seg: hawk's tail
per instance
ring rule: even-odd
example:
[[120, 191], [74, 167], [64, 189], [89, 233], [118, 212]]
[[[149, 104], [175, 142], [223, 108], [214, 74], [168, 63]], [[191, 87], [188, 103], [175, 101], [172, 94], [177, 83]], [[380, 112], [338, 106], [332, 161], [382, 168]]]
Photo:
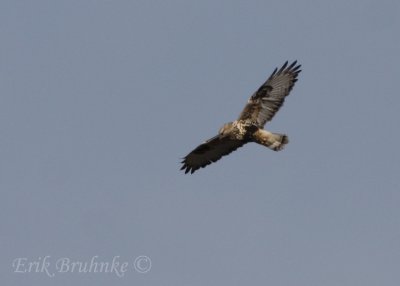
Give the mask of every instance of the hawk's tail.
[[288, 136], [284, 134], [272, 133], [262, 129], [258, 129], [254, 134], [254, 138], [255, 142], [256, 142], [271, 149], [275, 151], [279, 151], [283, 149], [285, 145], [289, 143]]

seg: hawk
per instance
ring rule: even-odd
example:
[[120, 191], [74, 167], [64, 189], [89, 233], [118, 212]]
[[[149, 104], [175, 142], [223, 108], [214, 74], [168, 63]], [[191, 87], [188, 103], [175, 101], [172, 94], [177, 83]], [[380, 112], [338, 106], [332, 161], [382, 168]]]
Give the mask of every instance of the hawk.
[[197, 147], [183, 158], [181, 170], [187, 173], [193, 173], [197, 170], [217, 161], [223, 156], [227, 155], [249, 142], [255, 142], [276, 151], [281, 151], [289, 141], [287, 135], [283, 134], [269, 132], [263, 128], [266, 122], [270, 121], [283, 104], [286, 96], [289, 94], [297, 80], [301, 65], [297, 65], [297, 60], [291, 64], [285, 63], [280, 69], [276, 68], [265, 82], [249, 99], [246, 105], [237, 120], [224, 124], [220, 129], [217, 135]]

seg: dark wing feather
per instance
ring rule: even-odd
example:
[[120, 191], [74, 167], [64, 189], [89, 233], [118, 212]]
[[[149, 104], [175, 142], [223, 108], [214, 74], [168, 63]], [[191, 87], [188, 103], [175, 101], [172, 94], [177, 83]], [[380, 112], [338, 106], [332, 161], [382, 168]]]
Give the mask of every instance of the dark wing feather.
[[197, 170], [217, 161], [222, 157], [234, 151], [238, 148], [244, 145], [247, 142], [232, 139], [228, 137], [221, 138], [217, 135], [197, 147], [192, 151], [185, 157], [183, 158], [181, 170], [184, 170], [186, 174], [187, 172], [193, 173]]
[[251, 120], [251, 122], [256, 123], [261, 129], [265, 124], [266, 122], [271, 120], [275, 114], [283, 104], [286, 96], [289, 94], [297, 80], [297, 76], [301, 71], [300, 69], [301, 65], [296, 65], [297, 61], [296, 61], [289, 65], [287, 61], [279, 70], [276, 68], [267, 80], [250, 98], [247, 104], [239, 117], [239, 120]]

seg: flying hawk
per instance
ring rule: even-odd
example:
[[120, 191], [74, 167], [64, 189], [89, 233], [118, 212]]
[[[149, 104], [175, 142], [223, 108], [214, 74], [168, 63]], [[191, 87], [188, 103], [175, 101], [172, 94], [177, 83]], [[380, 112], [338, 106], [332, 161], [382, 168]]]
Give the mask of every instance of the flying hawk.
[[199, 169], [219, 160], [223, 156], [227, 155], [247, 143], [251, 142], [255, 142], [276, 151], [282, 150], [288, 142], [288, 137], [284, 134], [272, 133], [263, 129], [264, 125], [273, 118], [275, 114], [283, 104], [286, 96], [289, 94], [297, 80], [301, 65], [297, 65], [297, 60], [288, 66], [287, 61], [280, 69], [276, 68], [267, 80], [249, 99], [245, 107], [237, 120], [224, 124], [217, 135], [197, 147], [183, 158], [181, 170], [192, 173]]

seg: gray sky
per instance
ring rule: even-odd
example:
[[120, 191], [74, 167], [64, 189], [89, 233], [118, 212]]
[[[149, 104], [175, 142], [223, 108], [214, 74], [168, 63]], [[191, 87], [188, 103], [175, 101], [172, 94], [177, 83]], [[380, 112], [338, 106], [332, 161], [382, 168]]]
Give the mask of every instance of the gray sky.
[[[5, 285], [303, 285], [311, 286], [400, 285], [400, 182], [399, 126], [400, 1], [140, 1], [114, 0], [24, 1], [4, 0], [0, 2], [0, 185], [2, 197], [0, 204], [0, 274]], [[180, 158], [203, 141], [215, 135], [222, 124], [236, 118], [250, 95], [276, 67], [296, 59], [303, 65], [299, 80], [285, 104], [268, 128], [289, 135], [290, 143], [283, 152], [274, 152], [260, 146], [250, 144], [191, 176], [180, 173]], [[96, 256], [98, 261], [109, 262], [115, 257], [129, 265], [122, 278], [112, 273], [57, 272], [57, 260], [65, 258], [86, 263]], [[43, 272], [16, 273], [15, 259], [23, 258], [27, 263], [47, 257], [54, 278]], [[143, 274], [135, 269], [134, 259], [145, 254], [151, 261], [151, 269]], [[149, 260], [136, 264], [146, 269]]]

